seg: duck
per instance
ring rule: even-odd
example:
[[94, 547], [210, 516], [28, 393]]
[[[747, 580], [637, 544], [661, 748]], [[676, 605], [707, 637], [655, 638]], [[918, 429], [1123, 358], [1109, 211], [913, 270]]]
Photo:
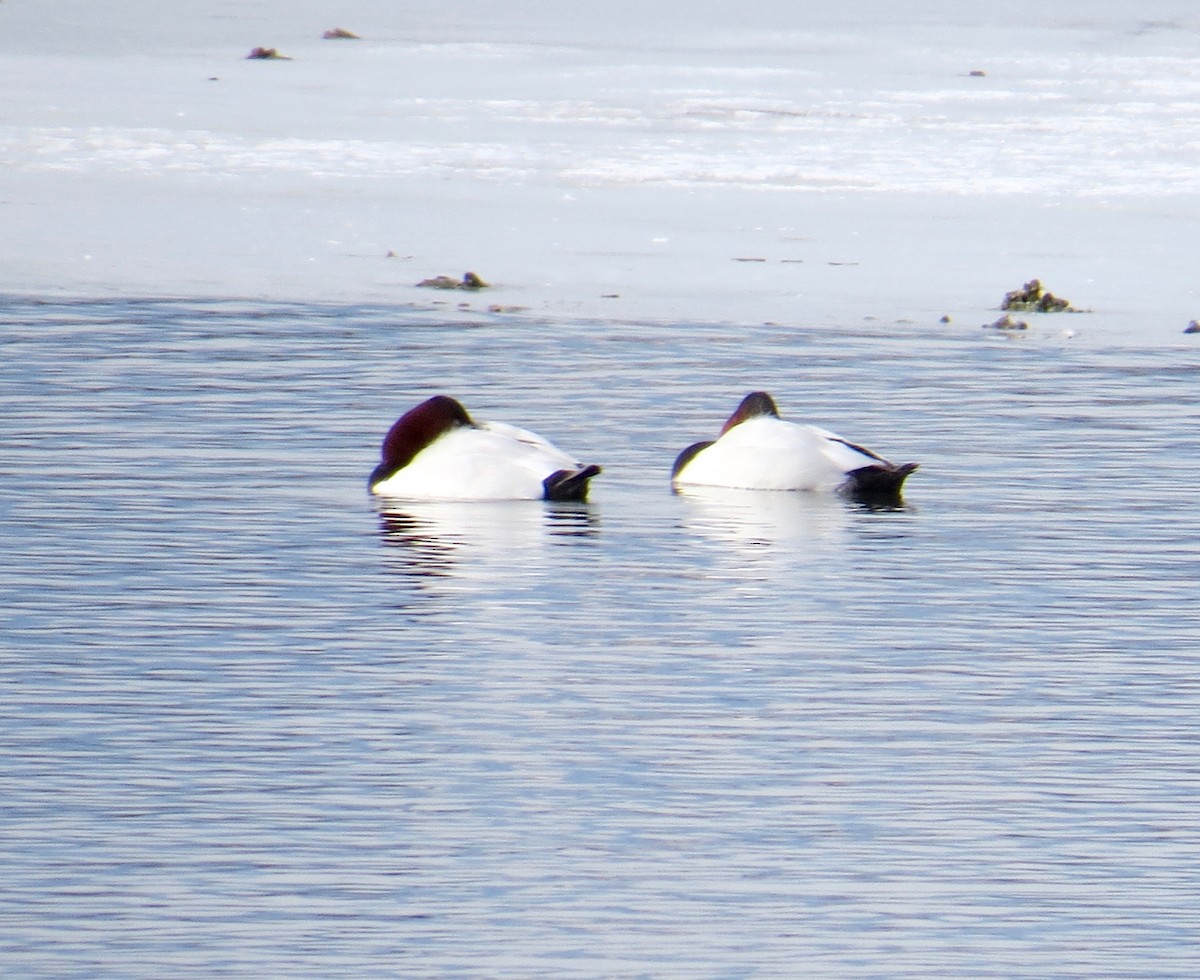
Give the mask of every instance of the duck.
[[380, 462], [368, 478], [369, 491], [383, 497], [428, 501], [509, 500], [586, 501], [590, 479], [602, 472], [599, 466], [582, 464], [539, 435], [503, 422], [475, 422], [457, 399], [440, 393], [409, 410], [392, 425], [383, 442]]
[[766, 391], [754, 391], [744, 397], [715, 440], [698, 442], [684, 449], [673, 463], [671, 485], [677, 489], [691, 486], [762, 490], [835, 491], [865, 504], [899, 504], [903, 481], [920, 465], [916, 463], [893, 464], [872, 451], [818, 426], [782, 420], [773, 397]]

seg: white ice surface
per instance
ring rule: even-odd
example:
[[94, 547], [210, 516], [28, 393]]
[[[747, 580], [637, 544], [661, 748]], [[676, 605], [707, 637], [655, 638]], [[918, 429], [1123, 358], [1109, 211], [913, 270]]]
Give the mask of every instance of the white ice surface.
[[[1195, 264], [1200, 227], [1200, 7], [1170, 0], [967, 4], [954, 0], [809, 4], [789, 0], [574, 4], [544, 0], [471, 0], [439, 6], [409, 2], [271, 0], [165, 4], [158, 0], [3, 0], [0, 4], [0, 292], [24, 295], [174, 296], [521, 307], [534, 316], [789, 323], [934, 322], [945, 313], [968, 330], [995, 319], [1002, 294], [1034, 276], [1092, 314], [1034, 317], [1036, 332], [1186, 343], [1181, 330], [1200, 313]], [[482, 294], [435, 294], [414, 285], [421, 278], [470, 270], [495, 284]], [[276, 47], [293, 61], [246, 61], [255, 45]], [[336, 25], [360, 33], [361, 41], [320, 39]]]

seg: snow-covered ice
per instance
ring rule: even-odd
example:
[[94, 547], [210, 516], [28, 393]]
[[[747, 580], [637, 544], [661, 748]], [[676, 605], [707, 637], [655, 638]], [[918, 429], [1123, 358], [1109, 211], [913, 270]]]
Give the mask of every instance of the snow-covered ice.
[[[470, 0], [438, 8], [412, 3], [223, 0], [174, 6], [142, 0], [107, 6], [85, 0], [5, 0], [0, 5], [0, 210], [4, 224], [0, 291], [20, 295], [138, 295], [498, 306], [524, 309], [536, 316], [800, 323], [951, 319], [972, 328], [993, 318], [1003, 293], [1034, 277], [1093, 314], [1056, 320], [1046, 329], [1175, 341], [1200, 310], [1193, 270], [1200, 202], [1200, 12], [1182, 1], [959, 4], [862, 0], [820, 7], [786, 1], [571, 5], [540, 0]], [[486, 293], [433, 295], [416, 281], [470, 270], [494, 284]], [[258, 45], [276, 48], [292, 60], [246, 60]], [[361, 40], [322, 40], [337, 25], [361, 34]]]

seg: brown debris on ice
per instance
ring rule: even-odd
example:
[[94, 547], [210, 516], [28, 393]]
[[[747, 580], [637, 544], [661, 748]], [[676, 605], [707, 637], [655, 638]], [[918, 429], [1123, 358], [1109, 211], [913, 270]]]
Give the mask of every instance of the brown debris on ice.
[[326, 31], [322, 35], [323, 39], [360, 39], [360, 36], [350, 31], [340, 27], [337, 27]]
[[1001, 309], [1028, 312], [1047, 312], [1074, 311], [1069, 301], [1043, 289], [1042, 285], [1037, 278], [1025, 283], [1021, 289], [1007, 292], [1001, 305]]
[[486, 282], [474, 272], [466, 272], [460, 281], [446, 275], [441, 275], [423, 280], [417, 283], [417, 287], [423, 287], [447, 290], [462, 290], [475, 291], [489, 287], [490, 284]]
[[283, 55], [275, 48], [258, 46], [253, 48], [246, 57], [247, 60], [294, 60], [289, 56]]
[[982, 325], [984, 329], [991, 329], [1008, 332], [1017, 331], [1023, 331], [1028, 329], [1028, 325], [1025, 321], [1014, 320], [1010, 315], [1006, 314], [1001, 317], [992, 323]]

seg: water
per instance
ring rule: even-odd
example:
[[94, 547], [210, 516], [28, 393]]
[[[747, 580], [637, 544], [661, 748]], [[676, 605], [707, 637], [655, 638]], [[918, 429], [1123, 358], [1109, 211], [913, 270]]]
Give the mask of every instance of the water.
[[[0, 364], [3, 680], [0, 726], [0, 960], [6, 975], [669, 976], [1194, 976], [1199, 968], [1200, 818], [1197, 559], [1195, 347], [1072, 343], [1044, 331], [1012, 341], [973, 328], [874, 322], [824, 328], [538, 322], [392, 308], [137, 301], [8, 303]], [[604, 469], [588, 506], [428, 505], [381, 513], [364, 489], [385, 429], [403, 409], [437, 390], [459, 395], [476, 415], [525, 424]], [[921, 460], [904, 509], [874, 512], [807, 495], [671, 496], [665, 480], [675, 452], [714, 430], [750, 388], [771, 389], [786, 416], [815, 420], [900, 460]]]

